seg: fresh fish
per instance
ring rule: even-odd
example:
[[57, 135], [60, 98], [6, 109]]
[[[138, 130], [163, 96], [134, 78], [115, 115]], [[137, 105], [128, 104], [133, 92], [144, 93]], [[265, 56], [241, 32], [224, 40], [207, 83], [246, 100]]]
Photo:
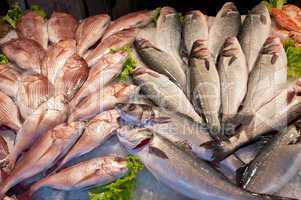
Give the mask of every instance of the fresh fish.
[[215, 62], [216, 60], [217, 62], [217, 58], [223, 45], [225, 41], [228, 37], [233, 37], [237, 35], [241, 25], [241, 18], [240, 14], [235, 5], [233, 2], [228, 2], [223, 5], [223, 6], [219, 12], [218, 12], [216, 17], [209, 31], [208, 48]]
[[[165, 76], [146, 68], [137, 67], [132, 73], [134, 81], [137, 82], [141, 89], [146, 95], [150, 99], [157, 105], [186, 115], [190, 117], [195, 121], [203, 124], [202, 118], [198, 115], [189, 101], [183, 92], [172, 82]], [[177, 99], [177, 101], [174, 100]]]
[[266, 103], [279, 94], [284, 85], [287, 81], [287, 60], [285, 51], [279, 38], [271, 36], [267, 39], [260, 54], [255, 66], [250, 74], [248, 84], [248, 90], [245, 99], [243, 103], [243, 107], [239, 115], [240, 116], [248, 118], [251, 118], [258, 109]]
[[21, 127], [22, 126], [21, 123], [19, 116], [19, 112], [17, 106], [13, 100], [8, 96], [4, 93], [0, 91], [0, 125], [2, 126], [4, 125], [16, 131], [18, 131]]
[[300, 131], [299, 133], [293, 125], [291, 128], [285, 129], [279, 133], [273, 138], [271, 142], [267, 144], [264, 148], [248, 166], [244, 172], [242, 180], [243, 187], [247, 190], [252, 192], [261, 193], [272, 194], [278, 191], [294, 177], [298, 174], [301, 164], [301, 144], [291, 144], [300, 137]]
[[71, 15], [67, 13], [59, 12], [54, 11], [51, 16], [47, 23], [48, 33], [50, 42], [55, 43], [59, 42], [60, 40], [73, 39], [75, 38], [75, 32], [77, 28], [78, 24], [77, 20]]
[[64, 156], [81, 135], [84, 128], [84, 123], [80, 122], [73, 122], [69, 124], [63, 123], [50, 130], [42, 136], [35, 142], [27, 153], [26, 152], [21, 161], [16, 164], [16, 166], [5, 181], [1, 183], [0, 188], [0, 196], [2, 196], [11, 188], [24, 180], [29, 178], [54, 166], [57, 161]]
[[194, 42], [199, 39], [206, 40], [208, 39], [208, 26], [206, 17], [201, 11], [197, 10], [194, 10], [187, 13], [184, 18], [183, 33], [183, 43], [184, 53], [187, 57], [189, 56]]
[[85, 82], [87, 78], [89, 73], [89, 69], [87, 64], [85, 60], [83, 58], [76, 54], [74, 54], [67, 60], [62, 68], [61, 72], [59, 73], [54, 85], [55, 87], [55, 94], [58, 95], [64, 95], [69, 102], [72, 99], [75, 94], [81, 87]]
[[76, 49], [76, 44], [75, 40], [71, 39], [67, 39], [69, 40], [63, 40], [51, 46], [47, 51], [46, 56], [43, 60], [42, 67], [41, 71], [43, 75], [47, 76], [49, 80], [52, 84], [54, 84], [57, 77], [62, 70], [63, 67], [67, 60], [75, 53]]
[[123, 103], [128, 101], [131, 97], [131, 96], [136, 95], [137, 91], [137, 87], [133, 85], [126, 83], [113, 83], [96, 92], [92, 93], [79, 103], [70, 114], [68, 121], [75, 121], [79, 120], [82, 121], [90, 119], [96, 115], [104, 111], [111, 109], [113, 109], [116, 104], [119, 103]]
[[44, 18], [38, 15], [31, 11], [29, 11], [19, 19], [16, 26], [16, 30], [19, 37], [20, 38], [25, 38], [34, 40], [40, 44], [44, 49], [47, 49], [48, 45], [48, 40], [47, 23]]
[[84, 54], [87, 49], [93, 45], [102, 37], [110, 22], [110, 16], [109, 16], [105, 14], [99, 14], [101, 15], [97, 15], [86, 18], [81, 22], [77, 29], [75, 34], [75, 38], [77, 43], [77, 53], [81, 56]]
[[9, 96], [13, 98], [16, 96], [18, 89], [18, 82], [20, 75], [20, 74], [12, 65], [8, 64], [0, 64], [0, 90]]
[[239, 34], [239, 40], [243, 51], [246, 57], [247, 62], [248, 66], [249, 72], [251, 72], [254, 66], [260, 51], [262, 47], [269, 35], [271, 28], [271, 22], [270, 15], [267, 8], [266, 7], [263, 3], [260, 3], [251, 10], [248, 14], [243, 23], [241, 30]]
[[265, 136], [263, 139], [253, 143], [241, 148], [237, 151], [236, 150], [235, 155], [246, 164], [248, 164], [255, 159], [255, 158], [262, 149], [266, 144]]
[[121, 73], [125, 60], [126, 62], [127, 56], [128, 56], [126, 52], [118, 52], [114, 53], [111, 53], [106, 55], [99, 60], [96, 64], [92, 66], [89, 72], [88, 78], [79, 90], [75, 95], [70, 104], [70, 105], [73, 109], [78, 103], [91, 94], [101, 89]]
[[141, 38], [135, 40], [135, 46], [140, 56], [147, 66], [160, 73], [165, 75], [180, 88], [186, 93], [187, 84], [186, 81], [186, 75], [180, 64], [171, 56], [167, 53], [158, 48], [152, 44], [147, 40]]
[[208, 47], [208, 40], [198, 40], [194, 42], [191, 53], [189, 64], [190, 62], [191, 88], [192, 86], [191, 92], [192, 96], [191, 98], [194, 106], [204, 117], [212, 136], [215, 138], [220, 134], [220, 130], [219, 111], [221, 103], [220, 96], [220, 81], [219, 77], [214, 61], [209, 52]]
[[131, 46], [134, 40], [137, 33], [137, 30], [133, 29], [128, 29], [114, 34], [105, 39], [104, 39], [99, 43], [95, 49], [91, 50], [91, 52], [87, 55], [86, 60], [89, 66], [93, 66], [94, 65], [105, 55], [111, 52], [112, 49], [118, 49], [124, 47]]
[[104, 36], [103, 34], [103, 39], [107, 38], [112, 35], [120, 31], [127, 29], [133, 28], [137, 28], [145, 26], [150, 23], [153, 19], [153, 11], [142, 10], [142, 11], [133, 12], [123, 16], [113, 21], [105, 32]]
[[224, 176], [216, 171], [207, 163], [178, 148], [170, 142], [149, 129], [134, 129], [130, 130], [125, 127], [118, 130], [118, 137], [123, 146], [132, 154], [138, 156], [147, 169], [161, 182], [167, 185], [173, 189], [190, 198], [195, 199], [209, 200], [210, 199], [220, 200], [233, 199], [248, 200], [277, 199], [279, 198], [274, 198], [264, 195], [256, 195], [243, 190], [236, 186], [228, 182]]
[[40, 74], [24, 74], [20, 79], [18, 86], [18, 91], [16, 97], [16, 104], [18, 105], [20, 112], [21, 116], [25, 119], [29, 116], [43, 103], [53, 96], [54, 92], [54, 88], [52, 84], [48, 81], [47, 77], [44, 76]]
[[118, 128], [119, 128], [119, 124], [117, 120], [119, 117], [119, 113], [115, 110], [109, 110], [99, 114], [89, 121], [82, 135], [79, 139], [59, 164], [57, 168], [58, 169], [59, 169], [64, 166], [67, 162], [73, 159], [81, 156], [93, 150], [97, 147], [101, 145], [115, 133], [114, 131]]
[[59, 96], [53, 97], [39, 106], [24, 122], [22, 126], [18, 131], [16, 139], [14, 148], [7, 158], [1, 161], [1, 165], [6, 165], [8, 169], [13, 169], [17, 160], [21, 153], [29, 148], [36, 140], [38, 138], [57, 125], [62, 123], [66, 120], [68, 112], [68, 108], [64, 98], [65, 97]]
[[239, 108], [244, 98], [247, 91], [248, 73], [248, 69], [245, 57], [242, 51], [239, 43], [236, 37], [230, 37], [225, 40], [224, 46], [222, 49], [218, 64], [218, 69], [221, 85], [221, 107], [222, 121], [226, 123], [230, 121], [236, 115]]
[[8, 57], [8, 59], [14, 62], [21, 68], [26, 70], [30, 69], [38, 73], [40, 72], [42, 61], [46, 54], [45, 50], [36, 41], [28, 39], [14, 39], [16, 40], [11, 40], [1, 46], [1, 49], [6, 56]]
[[75, 165], [65, 169], [55, 174], [49, 176], [39, 181], [33, 185], [30, 190], [32, 194], [40, 188], [47, 186], [56, 189], [67, 191], [74, 190], [74, 189], [79, 190], [91, 187], [97, 185], [102, 185], [107, 184], [123, 176], [128, 172], [127, 165], [127, 160], [124, 158], [116, 156], [102, 156], [104, 157], [99, 157], [89, 160], [81, 162]]
[[15, 30], [10, 30], [4, 37], [0, 38], [0, 46], [4, 44], [5, 43], [9, 42], [9, 41], [14, 39], [18, 39], [18, 36]]

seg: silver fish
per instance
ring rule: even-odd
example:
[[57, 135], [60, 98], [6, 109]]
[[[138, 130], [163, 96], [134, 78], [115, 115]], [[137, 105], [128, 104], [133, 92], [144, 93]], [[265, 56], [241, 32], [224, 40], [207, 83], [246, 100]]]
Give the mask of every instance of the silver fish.
[[221, 107], [222, 121], [226, 123], [230, 121], [236, 114], [245, 96], [247, 91], [248, 73], [248, 69], [245, 57], [242, 51], [239, 43], [236, 37], [230, 37], [225, 40], [224, 46], [222, 49], [220, 57], [218, 63], [218, 71], [220, 79], [221, 85]]
[[47, 23], [48, 34], [50, 42], [55, 43], [59, 42], [60, 40], [73, 39], [75, 38], [75, 32], [77, 28], [78, 24], [76, 18], [71, 15], [67, 13], [59, 12], [54, 11], [51, 16]]
[[105, 55], [111, 52], [112, 49], [118, 49], [124, 47], [131, 46], [134, 41], [135, 37], [137, 33], [137, 30], [133, 29], [129, 29], [127, 30], [121, 31], [114, 34], [105, 39], [104, 39], [99, 43], [95, 49], [91, 50], [88, 55], [87, 54], [86, 60], [89, 66], [93, 66], [94, 65]]
[[270, 32], [271, 26], [271, 22], [270, 15], [267, 8], [266, 7], [263, 3], [260, 3], [260, 4], [254, 7], [248, 14], [243, 23], [241, 30], [239, 34], [239, 40], [243, 51], [246, 57], [247, 62], [248, 66], [249, 72], [251, 72], [254, 66], [260, 51], [264, 43], [268, 37]]
[[[141, 89], [146, 95], [150, 99], [157, 105], [186, 115], [190, 117], [195, 121], [203, 124], [202, 118], [198, 115], [189, 101], [183, 92], [172, 82], [165, 76], [146, 68], [141, 68], [139, 67], [134, 70], [132, 74], [135, 82], [137, 82]], [[177, 99], [177, 101], [174, 100]]]
[[160, 73], [165, 75], [180, 88], [186, 93], [187, 84], [186, 79], [186, 72], [182, 69], [181, 64], [177, 62], [174, 58], [164, 51], [158, 48], [152, 44], [147, 40], [141, 38], [137, 38], [134, 43], [137, 50], [137, 51], [147, 66]]
[[233, 37], [237, 35], [240, 28], [241, 22], [241, 18], [239, 13], [234, 3], [232, 2], [228, 2], [223, 5], [223, 6], [217, 14], [217, 15], [209, 31], [209, 40], [208, 47], [210, 52], [213, 57], [214, 61], [216, 61], [222, 47], [227, 37]]
[[20, 72], [11, 65], [9, 64], [0, 64], [0, 90], [9, 96], [13, 98], [16, 96], [18, 89], [18, 80], [20, 76]]
[[216, 138], [220, 134], [220, 130], [219, 111], [221, 103], [220, 96], [220, 81], [219, 77], [214, 61], [209, 52], [208, 47], [208, 41], [198, 40], [194, 42], [191, 53], [189, 64], [190, 62], [191, 88], [192, 100], [193, 104], [197, 111], [203, 115], [210, 131], [212, 136]]
[[30, 187], [30, 192], [33, 193], [42, 187], [47, 186], [56, 189], [67, 191], [74, 190], [74, 189], [79, 190], [97, 185], [102, 185], [107, 184], [125, 175], [128, 171], [127, 164], [127, 160], [124, 158], [116, 156], [102, 156], [104, 157], [99, 157], [89, 160], [81, 162], [75, 165], [65, 169], [55, 174], [49, 176], [39, 181]]
[[44, 18], [38, 15], [31, 11], [29, 11], [19, 19], [17, 23], [16, 28], [17, 33], [20, 39], [21, 38], [25, 38], [34, 40], [40, 44], [44, 49], [47, 49], [48, 45], [48, 40], [47, 23]]
[[81, 156], [91, 151], [97, 147], [101, 145], [108, 139], [115, 134], [115, 130], [120, 127], [117, 120], [119, 116], [119, 113], [115, 110], [109, 110], [99, 114], [89, 121], [82, 135], [77, 142], [73, 146], [64, 158], [59, 164], [56, 170], [61, 168], [62, 167], [69, 161], [73, 159]]
[[145, 26], [150, 23], [153, 19], [153, 11], [143, 10], [141, 11], [133, 12], [123, 16], [113, 21], [108, 28], [103, 36], [103, 39], [107, 38], [112, 35], [120, 31], [127, 29], [133, 28], [137, 28]]
[[7, 56], [9, 60], [16, 63], [19, 67], [26, 70], [30, 69], [38, 73], [40, 72], [41, 64], [42, 66], [42, 61], [46, 54], [45, 50], [43, 49], [41, 45], [36, 42], [36, 41], [28, 39], [14, 39], [16, 40], [11, 40], [1, 46], [3, 53]]
[[63, 123], [50, 130], [41, 137], [35, 142], [27, 153], [26, 152], [21, 161], [17, 163], [14, 169], [0, 186], [0, 196], [2, 196], [11, 188], [24, 180], [29, 178], [54, 166], [57, 161], [64, 156], [81, 135], [84, 128], [84, 123], [80, 122], [73, 122], [69, 124]]
[[126, 61], [128, 54], [125, 52], [117, 52], [115, 53], [111, 53], [106, 55], [99, 60], [96, 64], [92, 66], [89, 72], [88, 78], [76, 94], [70, 103], [70, 106], [73, 108], [82, 100], [91, 94], [101, 89], [120, 74], [122, 70], [125, 61]]
[[77, 29], [75, 34], [75, 38], [77, 43], [77, 53], [81, 56], [84, 54], [87, 49], [93, 45], [102, 37], [110, 22], [110, 16], [109, 16], [105, 14], [99, 14], [101, 15], [97, 15], [86, 18], [81, 22]]

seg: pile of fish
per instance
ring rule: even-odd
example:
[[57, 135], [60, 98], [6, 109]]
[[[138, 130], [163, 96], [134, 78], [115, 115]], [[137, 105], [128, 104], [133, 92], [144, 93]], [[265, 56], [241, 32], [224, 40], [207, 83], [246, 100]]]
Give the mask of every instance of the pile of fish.
[[[265, 4], [258, 4], [243, 18], [234, 4], [228, 1], [214, 17], [208, 17], [198, 10], [187, 12], [182, 23], [176, 10], [170, 7], [161, 7], [159, 17], [152, 11], [140, 11], [128, 14], [112, 21], [106, 13], [89, 17], [79, 22], [68, 13], [54, 12], [48, 21], [29, 10], [18, 22], [16, 28], [1, 40], [1, 51], [9, 58], [10, 64], [0, 65], [0, 126], [13, 130], [16, 134], [13, 145], [8, 145], [6, 136], [1, 133], [0, 142], [1, 174], [7, 174], [1, 179], [0, 190], [1, 199], [12, 194], [13, 188], [28, 179], [40, 175], [30, 187], [21, 192], [27, 192], [32, 195], [44, 186], [65, 191], [81, 190], [94, 186], [109, 183], [125, 175], [128, 171], [126, 158], [116, 152], [112, 155], [98, 156], [74, 164], [74, 160], [93, 151], [114, 136], [127, 152], [138, 156], [149, 172], [161, 183], [183, 195], [183, 199], [224, 200], [291, 199], [287, 197], [278, 197], [277, 192], [301, 171], [301, 152], [300, 133], [293, 123], [301, 117], [301, 80], [287, 80], [287, 58], [280, 39], [272, 30], [272, 20]], [[119, 76], [126, 68], [130, 57], [135, 60], [135, 68], [124, 81], [120, 81]]]

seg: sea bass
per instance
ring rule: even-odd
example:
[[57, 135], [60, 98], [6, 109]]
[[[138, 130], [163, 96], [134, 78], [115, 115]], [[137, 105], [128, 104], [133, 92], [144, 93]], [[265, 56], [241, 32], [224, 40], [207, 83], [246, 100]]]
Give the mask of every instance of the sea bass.
[[10, 64], [0, 64], [0, 90], [9, 96], [13, 98], [16, 96], [18, 89], [18, 81], [20, 76], [20, 72], [13, 66]]
[[270, 33], [271, 27], [271, 22], [270, 15], [267, 8], [266, 7], [263, 3], [260, 3], [260, 4], [254, 7], [248, 14], [243, 23], [241, 30], [239, 34], [239, 40], [243, 51], [246, 57], [247, 62], [248, 66], [249, 72], [251, 72], [254, 66], [260, 51], [264, 43], [268, 37]]
[[214, 60], [215, 61], [216, 61], [222, 47], [227, 37], [233, 37], [237, 35], [241, 25], [241, 16], [233, 2], [226, 2], [221, 9], [217, 14], [215, 19], [209, 31], [209, 33], [208, 48]]

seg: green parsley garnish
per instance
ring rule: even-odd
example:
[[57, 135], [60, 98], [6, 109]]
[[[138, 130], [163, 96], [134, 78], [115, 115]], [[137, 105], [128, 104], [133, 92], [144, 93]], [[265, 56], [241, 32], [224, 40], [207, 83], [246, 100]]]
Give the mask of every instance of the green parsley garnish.
[[286, 1], [288, 0], [263, 0], [262, 3], [266, 5], [269, 11], [271, 11], [272, 8], [275, 8], [282, 9], [283, 5], [288, 2]]
[[154, 23], [156, 23], [160, 15], [160, 13], [161, 7], [159, 7], [153, 10], [153, 19]]
[[8, 10], [6, 15], [3, 17], [4, 21], [5, 21], [10, 24], [13, 28], [16, 28], [17, 21], [21, 18], [24, 14], [19, 4], [17, 3], [15, 3], [15, 4], [11, 6], [9, 10]]
[[0, 54], [0, 64], [8, 64], [8, 59], [4, 54]]
[[46, 12], [39, 6], [37, 5], [30, 5], [30, 10], [34, 12], [35, 14], [40, 16], [44, 18], [48, 17], [47, 16]]
[[286, 52], [288, 65], [288, 76], [291, 77], [301, 77], [301, 48], [296, 47], [294, 40], [290, 39], [289, 39], [284, 42], [284, 47]]

